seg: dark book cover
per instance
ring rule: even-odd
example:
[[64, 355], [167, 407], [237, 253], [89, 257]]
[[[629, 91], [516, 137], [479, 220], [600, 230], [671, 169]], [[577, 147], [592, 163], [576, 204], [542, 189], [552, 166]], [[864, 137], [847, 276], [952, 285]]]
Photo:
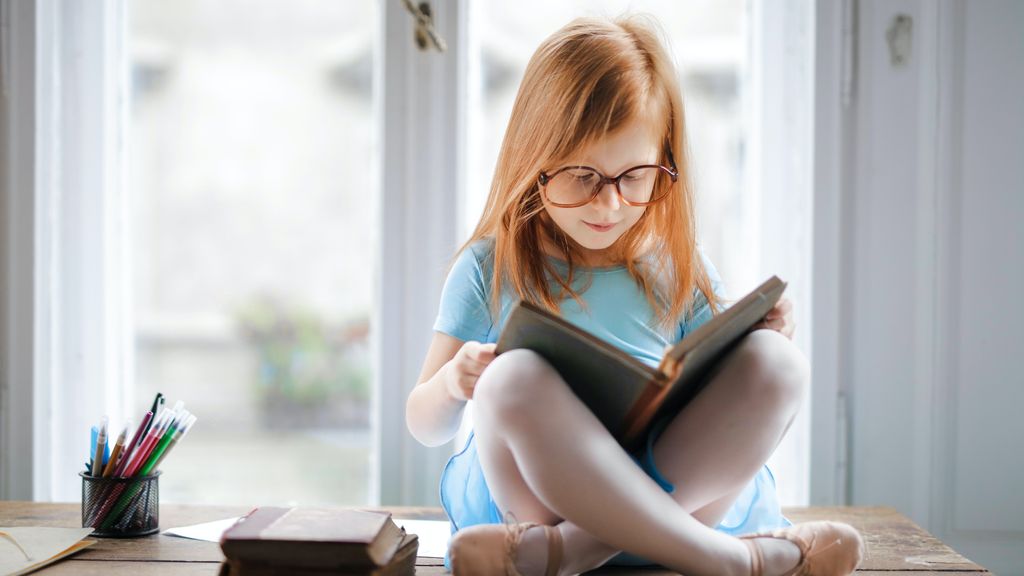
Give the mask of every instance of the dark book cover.
[[297, 567], [289, 565], [265, 564], [234, 560], [225, 560], [220, 567], [219, 576], [325, 576], [342, 574], [352, 576], [410, 576], [415, 574], [418, 548], [418, 538], [416, 534], [405, 533], [399, 547], [395, 554], [387, 565], [380, 567], [370, 567], [320, 568]]
[[296, 568], [325, 569], [357, 569], [364, 571], [383, 567], [389, 564], [402, 544], [405, 531], [393, 522], [389, 512], [339, 508], [295, 508], [261, 507], [242, 518], [224, 533], [221, 540], [221, 548], [228, 560], [263, 565], [276, 565]]
[[550, 362], [574, 392], [628, 451], [637, 450], [650, 427], [662, 414], [678, 412], [701, 390], [714, 366], [746, 333], [769, 312], [781, 296], [786, 284], [773, 275], [746, 296], [687, 335], [668, 351], [657, 368], [651, 367], [611, 344], [536, 305], [523, 301], [518, 302], [512, 310], [496, 346], [496, 354], [519, 348], [532, 349]]

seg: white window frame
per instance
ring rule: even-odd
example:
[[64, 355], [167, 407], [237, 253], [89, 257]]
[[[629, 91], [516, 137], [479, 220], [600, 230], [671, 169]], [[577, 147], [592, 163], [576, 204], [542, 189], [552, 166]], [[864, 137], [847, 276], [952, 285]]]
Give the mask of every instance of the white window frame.
[[4, 138], [10, 175], [3, 189], [9, 235], [6, 265], [2, 268], [4, 284], [13, 288], [5, 306], [3, 353], [7, 354], [0, 406], [4, 452], [0, 457], [4, 482], [0, 489], [0, 497], [48, 501], [73, 501], [81, 498], [76, 475], [87, 456], [88, 431], [102, 413], [121, 422], [134, 404], [131, 376], [130, 288], [125, 263], [130, 261], [130, 231], [123, 198], [125, 82], [123, 77], [124, 1], [104, 0], [88, 3], [0, 0], [6, 25], [3, 30], [5, 85], [12, 97], [4, 101], [4, 113], [14, 121]]
[[77, 3], [43, 0], [30, 3], [2, 0], [4, 61], [4, 114], [12, 122], [4, 135], [9, 175], [3, 191], [8, 238], [3, 283], [12, 288], [4, 304], [4, 342], [3, 418], [2, 497], [9, 498], [74, 501], [81, 497], [77, 476], [88, 453], [88, 431], [102, 413], [121, 421], [131, 403], [126, 350], [129, 303], [122, 263], [127, 261], [120, 167], [123, 119], [120, 55], [122, 48], [123, 1], [117, 0]]
[[382, 69], [378, 69], [377, 110], [383, 115], [376, 124], [383, 127], [382, 181], [382, 230], [376, 241], [380, 249], [377, 302], [374, 308], [374, 364], [377, 381], [374, 414], [377, 419], [375, 443], [371, 502], [384, 505], [439, 505], [438, 486], [442, 468], [453, 450], [451, 441], [443, 447], [426, 448], [413, 438], [405, 425], [405, 400], [415, 383], [429, 345], [447, 265], [456, 247], [464, 183], [465, 113], [466, 58], [467, 0], [433, 1], [435, 27], [447, 44], [447, 52], [420, 51], [413, 45], [413, 22], [399, 0], [384, 0], [381, 19]]
[[814, 65], [812, 159], [811, 163], [813, 190], [813, 247], [812, 274], [813, 296], [811, 321], [815, 344], [812, 350], [811, 435], [810, 456], [810, 505], [842, 505], [849, 501], [848, 433], [849, 425], [846, 403], [848, 380], [843, 374], [847, 359], [843, 352], [849, 337], [842, 328], [848, 321], [851, 311], [842, 304], [848, 299], [845, 274], [841, 267], [847, 256], [848, 242], [844, 247], [844, 237], [849, 234], [850, 211], [844, 200], [851, 189], [850, 163], [847, 159], [852, 150], [851, 109], [854, 87], [854, 20], [855, 0], [818, 0], [814, 5]]

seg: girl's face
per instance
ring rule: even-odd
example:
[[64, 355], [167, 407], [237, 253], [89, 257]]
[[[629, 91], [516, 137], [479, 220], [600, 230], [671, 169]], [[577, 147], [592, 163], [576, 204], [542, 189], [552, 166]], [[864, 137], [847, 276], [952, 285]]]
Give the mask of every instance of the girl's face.
[[[546, 213], [561, 230], [583, 247], [589, 265], [598, 265], [608, 260], [607, 248], [613, 244], [641, 218], [647, 206], [630, 206], [623, 203], [614, 185], [608, 182], [588, 204], [572, 208], [552, 206], [545, 195], [541, 194]], [[563, 164], [589, 166], [609, 177], [614, 177], [634, 166], [657, 163], [660, 146], [659, 138], [654, 135], [648, 122], [636, 119], [585, 149]], [[551, 172], [562, 166], [553, 166]]]

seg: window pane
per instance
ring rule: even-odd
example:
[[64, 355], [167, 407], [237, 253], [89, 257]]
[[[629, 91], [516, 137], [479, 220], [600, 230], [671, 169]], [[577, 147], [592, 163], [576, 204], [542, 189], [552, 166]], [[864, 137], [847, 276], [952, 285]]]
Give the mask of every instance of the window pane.
[[615, 15], [628, 11], [654, 14], [666, 33], [679, 71], [685, 105], [691, 161], [692, 179], [695, 185], [700, 237], [705, 252], [720, 271], [731, 294], [742, 294], [749, 284], [748, 271], [757, 263], [750, 261], [752, 239], [745, 230], [751, 202], [741, 186], [744, 174], [744, 147], [747, 134], [742, 103], [741, 80], [746, 71], [745, 2], [741, 0], [636, 1], [622, 0], [552, 2], [544, 0], [526, 0], [514, 3], [484, 2], [472, 4], [474, 50], [471, 54], [471, 110], [469, 160], [470, 171], [463, 231], [468, 236], [478, 219], [488, 193], [497, 155], [527, 61], [543, 39], [577, 16]]
[[162, 467], [161, 496], [167, 502], [231, 504], [310, 503], [366, 504], [369, 486], [371, 366], [368, 338], [375, 251], [371, 226], [377, 217], [376, 151], [372, 143], [372, 81], [377, 3], [302, 0], [190, 1], [134, 0], [129, 4], [129, 46], [132, 86], [128, 143], [133, 241], [134, 324], [137, 404], [142, 407], [159, 390], [171, 401], [183, 400], [199, 421]]

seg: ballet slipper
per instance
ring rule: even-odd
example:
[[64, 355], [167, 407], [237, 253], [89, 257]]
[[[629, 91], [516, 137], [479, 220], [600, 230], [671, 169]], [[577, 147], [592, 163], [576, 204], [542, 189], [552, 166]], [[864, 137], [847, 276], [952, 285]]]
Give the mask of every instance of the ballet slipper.
[[458, 531], [452, 539], [449, 550], [451, 567], [453, 576], [523, 576], [515, 566], [519, 545], [526, 530], [532, 527], [543, 526], [548, 546], [548, 555], [545, 576], [557, 576], [562, 556], [562, 536], [557, 528], [532, 522], [518, 523], [510, 511], [505, 514], [505, 524], [482, 524], [469, 527]]
[[798, 524], [773, 531], [739, 536], [750, 549], [751, 563], [751, 576], [762, 576], [764, 563], [760, 545], [756, 543], [756, 538], [778, 538], [791, 541], [799, 548], [801, 556], [798, 564], [792, 569], [786, 572], [783, 576], [845, 576], [853, 572], [866, 554], [865, 543], [858, 531], [846, 523], [829, 521], [816, 521]]

